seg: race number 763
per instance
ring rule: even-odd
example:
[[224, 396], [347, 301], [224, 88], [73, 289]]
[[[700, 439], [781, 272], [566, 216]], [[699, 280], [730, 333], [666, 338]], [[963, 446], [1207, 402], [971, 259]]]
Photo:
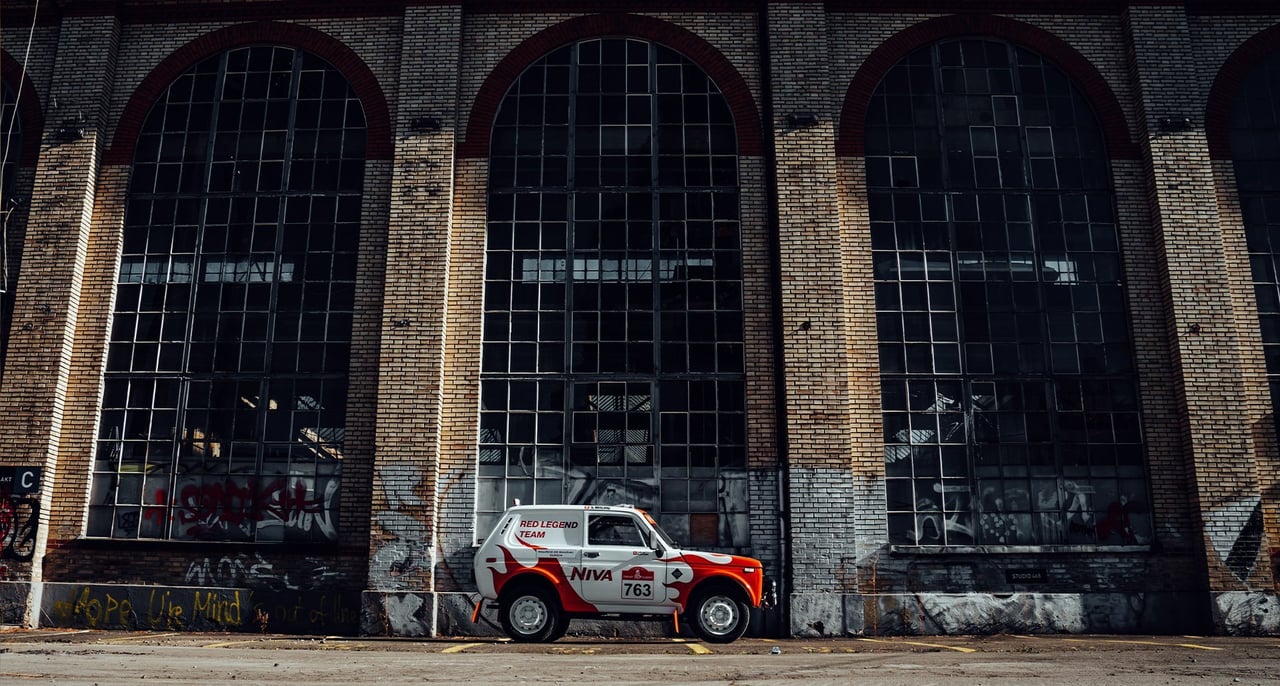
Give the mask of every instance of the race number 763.
[[651, 583], [633, 582], [623, 582], [623, 597], [632, 597], [645, 598], [652, 597], [653, 591]]

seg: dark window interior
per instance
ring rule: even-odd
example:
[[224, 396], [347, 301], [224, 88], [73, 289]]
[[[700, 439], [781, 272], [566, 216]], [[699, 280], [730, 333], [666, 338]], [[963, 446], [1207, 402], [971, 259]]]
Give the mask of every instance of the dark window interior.
[[335, 540], [345, 425], [348, 370], [364, 167], [365, 125], [361, 104], [336, 69], [303, 51], [259, 45], [234, 50], [201, 62], [174, 81], [148, 115], [137, 143], [129, 191], [90, 504], [88, 535], [97, 537], [275, 542]]
[[1280, 51], [1270, 55], [1246, 76], [1231, 104], [1230, 141], [1257, 306], [1266, 368], [1273, 408], [1280, 406], [1280, 279], [1277, 268], [1280, 257]]
[[1090, 105], [1062, 72], [1033, 52], [1000, 42], [970, 39], [943, 42], [915, 51], [891, 69], [873, 94], [866, 119], [866, 150], [880, 358], [890, 541], [900, 545], [1136, 544], [1151, 540], [1143, 443], [1126, 296], [1107, 155]]
[[634, 504], [649, 509], [679, 541], [728, 548], [747, 545], [744, 344], [736, 134], [729, 107], [713, 82], [689, 60], [662, 45], [612, 37], [585, 41], [557, 49], [528, 68], [504, 97], [494, 124], [490, 161], [485, 276], [477, 535], [483, 537], [514, 498], [526, 503]]

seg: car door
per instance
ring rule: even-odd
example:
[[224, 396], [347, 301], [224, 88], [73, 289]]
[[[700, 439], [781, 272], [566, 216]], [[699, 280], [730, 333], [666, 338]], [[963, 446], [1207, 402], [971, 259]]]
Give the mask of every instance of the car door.
[[618, 512], [598, 513], [588, 512], [586, 536], [579, 568], [571, 572], [571, 581], [581, 597], [601, 611], [626, 612], [648, 612], [661, 611], [666, 602], [666, 564], [648, 544], [647, 529], [632, 515]]

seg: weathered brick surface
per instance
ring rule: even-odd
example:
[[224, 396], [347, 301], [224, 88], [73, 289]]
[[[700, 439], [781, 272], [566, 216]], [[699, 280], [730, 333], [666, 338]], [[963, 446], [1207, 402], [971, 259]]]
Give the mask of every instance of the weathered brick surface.
[[[391, 201], [382, 314], [373, 506], [375, 528], [370, 543], [369, 588], [376, 590], [432, 590], [433, 541], [437, 524], [437, 495], [446, 313], [446, 288], [450, 259], [450, 209], [453, 202], [453, 150], [459, 69], [461, 9], [456, 7], [418, 7], [406, 11], [401, 48], [400, 97], [395, 129], [396, 165], [391, 181]], [[438, 132], [412, 127], [413, 120], [430, 116], [441, 122]]]
[[[75, 42], [79, 50], [58, 50], [50, 76], [48, 120], [83, 122], [85, 136], [74, 140], [46, 138], [35, 173], [13, 319], [0, 398], [0, 416], [4, 417], [6, 431], [0, 432], [0, 457], [6, 465], [43, 467], [44, 473], [36, 547], [29, 572], [24, 562], [17, 567], [30, 581], [42, 580], [43, 542], [48, 536], [51, 509], [54, 502], [85, 502], [85, 493], [56, 479], [62, 471], [59, 457], [74, 338], [96, 182], [106, 99], [111, 88], [120, 28], [114, 18], [77, 18], [64, 21], [59, 40]], [[98, 76], [87, 84], [82, 77], [89, 72]], [[66, 472], [80, 471], [67, 464]]]
[[[1150, 550], [1109, 552], [1105, 548], [950, 555], [892, 553], [887, 546], [881, 416], [864, 161], [838, 149], [849, 86], [882, 46], [924, 22], [946, 16], [944, 9], [863, 12], [855, 3], [773, 2], [640, 14], [706, 44], [742, 78], [737, 102], [750, 102], [767, 131], [744, 132], [768, 143], [740, 160], [749, 429], [751, 550], [776, 571], [789, 563], [796, 604], [788, 625], [800, 632], [875, 630], [862, 615], [862, 594], [1008, 594], [1007, 567], [1042, 567], [1050, 580], [1034, 590], [1060, 594], [1274, 590], [1278, 584], [1268, 554], [1280, 548], [1280, 461], [1233, 171], [1228, 160], [1213, 160], [1202, 123], [1218, 73], [1245, 41], [1280, 24], [1280, 14], [1188, 12], [1179, 4], [1141, 3], [1111, 12], [1076, 14], [1040, 3], [984, 19], [970, 3], [963, 21], [1001, 26], [1008, 36], [1051, 36], [1058, 52], [1088, 64], [1089, 93], [1108, 93], [1115, 195], [1141, 397], [1155, 541]], [[37, 25], [26, 70], [46, 119], [39, 161], [20, 170], [18, 186], [32, 201], [10, 221], [11, 260], [20, 255], [10, 354], [0, 381], [0, 465], [44, 465], [46, 474], [37, 565], [0, 560], [0, 580], [221, 585], [281, 583], [394, 592], [471, 591], [487, 167], [483, 152], [458, 155], [474, 111], [502, 93], [486, 92], [486, 80], [502, 60], [539, 32], [585, 17], [583, 12], [471, 11], [466, 4], [411, 3], [403, 10], [364, 17], [252, 15], [317, 32], [357, 57], [390, 118], [389, 153], [366, 164], [339, 546], [290, 547], [82, 541], [83, 529], [129, 175], [128, 163], [102, 164], [138, 90], [165, 60], [194, 42], [238, 24], [237, 17], [205, 12], [198, 20], [122, 21], [110, 16], [75, 16]], [[1227, 568], [1220, 547], [1246, 532], [1260, 548], [1252, 564]], [[27, 29], [7, 21], [0, 34], [8, 58], [26, 50]], [[51, 130], [83, 114], [90, 134], [82, 140], [54, 142]], [[817, 126], [795, 129], [784, 121], [793, 112], [817, 112]], [[412, 131], [409, 122], [428, 115], [442, 122], [439, 132]], [[1261, 500], [1263, 528], [1247, 530], [1248, 503]], [[1159, 119], [1189, 117], [1190, 131], [1163, 132]]]
[[[841, 251], [841, 225], [837, 202], [838, 179], [834, 143], [837, 100], [831, 79], [829, 38], [823, 9], [815, 4], [775, 4], [768, 7], [770, 65], [773, 73], [773, 134], [777, 172], [778, 237], [780, 250], [782, 341], [784, 349], [788, 480], [790, 484], [788, 511], [792, 546], [790, 592], [850, 590], [856, 568], [853, 487], [851, 461], [849, 361], [844, 314], [846, 288]], [[816, 112], [818, 123], [805, 127], [788, 126], [787, 113]], [[878, 381], [860, 386], [858, 393], [878, 392]]]
[[1258, 491], [1251, 426], [1239, 408], [1246, 405], [1245, 388], [1231, 298], [1230, 281], [1206, 137], [1202, 128], [1175, 132], [1161, 125], [1161, 118], [1185, 118], [1197, 122], [1204, 114], [1187, 92], [1206, 93], [1209, 85], [1194, 71], [1178, 69], [1173, 62], [1191, 37], [1185, 13], [1178, 7], [1130, 7], [1125, 17], [1131, 36], [1130, 55], [1132, 76], [1140, 95], [1140, 129], [1144, 134], [1148, 194], [1174, 362], [1174, 383], [1181, 404], [1183, 442], [1203, 532], [1210, 588], [1221, 591], [1271, 585], [1271, 570], [1265, 544], [1247, 576], [1227, 567], [1222, 542], [1264, 535], [1246, 526], [1253, 507], [1241, 505]]

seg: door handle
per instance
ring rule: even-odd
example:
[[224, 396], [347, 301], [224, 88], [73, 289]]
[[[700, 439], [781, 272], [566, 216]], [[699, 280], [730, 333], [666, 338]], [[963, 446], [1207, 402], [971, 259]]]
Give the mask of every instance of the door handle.
[[588, 558], [595, 558], [599, 557], [599, 553], [597, 552], [584, 552], [583, 555]]

